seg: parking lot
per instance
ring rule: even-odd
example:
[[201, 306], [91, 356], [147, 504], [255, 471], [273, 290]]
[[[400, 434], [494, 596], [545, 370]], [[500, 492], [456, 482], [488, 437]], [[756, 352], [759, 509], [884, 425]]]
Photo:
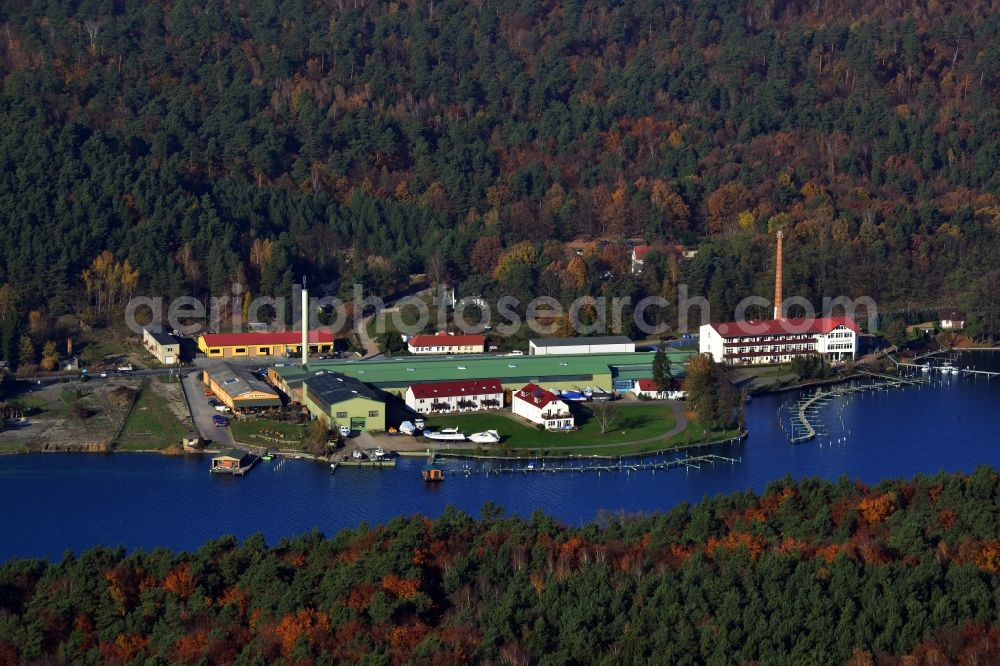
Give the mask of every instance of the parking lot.
[[213, 446], [220, 447], [227, 447], [232, 446], [234, 442], [228, 428], [216, 427], [213, 422], [212, 417], [221, 413], [209, 404], [209, 397], [204, 395], [205, 385], [202, 381], [200, 371], [187, 373], [183, 380], [183, 387], [193, 415], [196, 426], [204, 440], [212, 442]]

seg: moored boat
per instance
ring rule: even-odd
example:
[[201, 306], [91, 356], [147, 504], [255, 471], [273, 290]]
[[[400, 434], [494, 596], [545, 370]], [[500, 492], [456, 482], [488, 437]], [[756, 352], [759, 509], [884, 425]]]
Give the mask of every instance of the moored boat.
[[458, 431], [457, 428], [443, 428], [442, 430], [435, 432], [428, 430], [423, 430], [423, 435], [429, 439], [444, 441], [463, 441], [466, 439], [464, 434]]
[[474, 443], [487, 444], [500, 443], [500, 437], [497, 430], [489, 430], [469, 435], [468, 439]]

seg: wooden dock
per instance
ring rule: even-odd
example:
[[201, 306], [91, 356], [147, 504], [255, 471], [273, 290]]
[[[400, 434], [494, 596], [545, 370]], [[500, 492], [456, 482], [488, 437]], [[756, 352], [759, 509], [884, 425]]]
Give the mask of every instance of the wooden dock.
[[914, 386], [928, 385], [933, 383], [930, 379], [920, 378], [895, 377], [878, 373], [861, 370], [876, 381], [869, 384], [858, 384], [834, 388], [828, 391], [818, 391], [811, 396], [799, 400], [796, 404], [796, 412], [791, 423], [790, 442], [794, 444], [804, 443], [815, 438], [820, 431], [817, 411], [825, 403], [836, 398], [853, 394], [871, 391], [884, 390]]
[[370, 460], [346, 459], [334, 462], [337, 466], [348, 467], [375, 467], [379, 468], [384, 467], [396, 467], [396, 458], [386, 458], [388, 459]]
[[482, 465], [475, 467], [470, 466], [451, 472], [467, 476], [482, 475], [521, 474], [525, 476], [532, 474], [626, 472], [626, 473], [662, 470], [682, 467], [692, 469], [700, 469], [702, 465], [712, 465], [723, 462], [733, 464], [741, 462], [741, 458], [734, 458], [713, 454], [697, 455], [667, 460], [649, 461], [619, 459], [615, 461], [588, 462], [584, 461], [526, 461], [520, 464]]

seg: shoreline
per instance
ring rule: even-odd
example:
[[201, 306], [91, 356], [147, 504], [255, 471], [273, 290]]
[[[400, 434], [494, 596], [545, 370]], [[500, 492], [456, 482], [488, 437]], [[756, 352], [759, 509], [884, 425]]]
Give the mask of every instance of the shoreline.
[[[719, 445], [731, 445], [737, 443], [743, 443], [749, 436], [749, 430], [741, 429], [735, 436], [710, 441], [687, 444], [650, 451], [617, 455], [554, 455], [518, 456], [497, 456], [439, 451], [435, 452], [436, 457], [484, 461], [565, 460], [587, 460], [591, 459], [604, 460], [620, 460], [649, 457], [674, 452]], [[415, 455], [408, 451], [405, 457], [425, 457], [426, 453]]]

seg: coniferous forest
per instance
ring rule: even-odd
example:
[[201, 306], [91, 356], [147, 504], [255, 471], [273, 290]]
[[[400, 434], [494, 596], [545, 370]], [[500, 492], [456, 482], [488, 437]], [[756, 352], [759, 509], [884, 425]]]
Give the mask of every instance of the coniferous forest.
[[12, 559], [0, 567], [0, 663], [249, 663], [483, 663], [832, 664], [988, 664], [1000, 658], [1000, 475], [984, 466], [971, 475], [938, 475], [866, 486], [853, 481], [777, 480], [760, 497], [749, 493], [721, 496], [654, 516], [610, 516], [580, 529], [566, 527], [539, 513], [526, 520], [507, 517], [496, 506], [484, 505], [480, 521], [449, 508], [440, 518], [397, 518], [384, 527], [346, 530], [328, 539], [313, 533], [268, 547], [258, 535], [240, 543], [226, 536], [189, 553], [98, 548], [54, 562]]
[[[1000, 337], [996, 294], [1000, 289], [1000, 15], [991, 2], [883, 2], [879, 0], [783, 0], [687, 2], [298, 0], [249, 2], [53, 0], [0, 6], [0, 281], [0, 317], [75, 315], [99, 324], [131, 293], [208, 296], [238, 282], [253, 294], [286, 294], [300, 273], [335, 289], [357, 281], [373, 292], [390, 293], [413, 272], [457, 284], [467, 294], [555, 295], [674, 296], [682, 282], [726, 315], [743, 296], [770, 293], [773, 230], [786, 231], [785, 289], [820, 304], [822, 296], [872, 296], [885, 309], [955, 305], [969, 310], [968, 333], [981, 339]], [[631, 277], [624, 245], [587, 246], [598, 238], [642, 238], [656, 246], [641, 277]], [[701, 250], [694, 259], [678, 259], [677, 245]]]

